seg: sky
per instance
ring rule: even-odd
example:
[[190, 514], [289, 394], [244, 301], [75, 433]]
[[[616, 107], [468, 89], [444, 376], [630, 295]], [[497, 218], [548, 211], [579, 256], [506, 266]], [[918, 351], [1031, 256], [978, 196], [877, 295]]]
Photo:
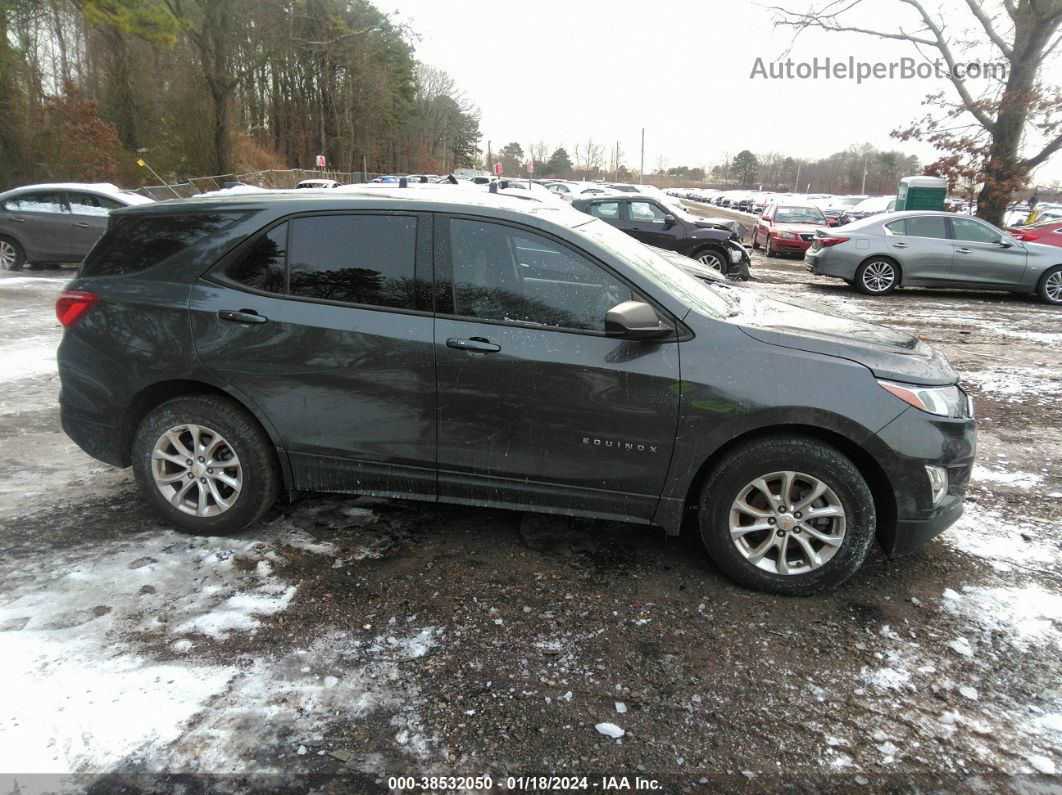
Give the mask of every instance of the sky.
[[[929, 145], [892, 140], [888, 134], [922, 116], [925, 95], [950, 87], [944, 79], [767, 79], [751, 75], [760, 57], [766, 66], [787, 53], [795, 61], [891, 63], [920, 56], [909, 43], [809, 30], [793, 41], [793, 31], [774, 27], [769, 6], [748, 0], [433, 0], [377, 0], [381, 11], [393, 12], [417, 33], [416, 58], [449, 72], [481, 111], [482, 149], [490, 141], [494, 152], [513, 140], [525, 148], [540, 141], [565, 146], [571, 156], [576, 143], [591, 138], [611, 152], [618, 140], [627, 167], [639, 168], [641, 128], [645, 127], [645, 168], [649, 173], [663, 156], [667, 166], [713, 166], [745, 149], [757, 152], [779, 151], [794, 157], [820, 158], [862, 142], [915, 154], [925, 163], [936, 158]], [[860, 22], [893, 30], [911, 19], [898, 2], [873, 0]], [[1037, 184], [1062, 180], [1062, 155], [1057, 155], [1034, 174]], [[947, 21], [971, 18], [960, 9], [946, 12]], [[787, 7], [805, 8], [810, 0], [793, 0]], [[1062, 64], [1056, 60], [1056, 82], [1062, 82]], [[928, 0], [946, 6], [958, 0]]]

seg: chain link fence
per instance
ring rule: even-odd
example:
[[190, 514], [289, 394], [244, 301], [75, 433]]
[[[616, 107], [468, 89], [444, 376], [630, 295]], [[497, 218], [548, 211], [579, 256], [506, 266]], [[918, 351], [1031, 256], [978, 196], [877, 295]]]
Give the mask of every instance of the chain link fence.
[[269, 169], [256, 171], [190, 178], [183, 181], [162, 185], [144, 186], [135, 191], [156, 201], [178, 197], [186, 198], [210, 191], [218, 190], [240, 184], [272, 189], [293, 189], [299, 182], [309, 179], [331, 179], [343, 184], [366, 182], [384, 174], [373, 172], [344, 172], [323, 170], [293, 169], [281, 170]]

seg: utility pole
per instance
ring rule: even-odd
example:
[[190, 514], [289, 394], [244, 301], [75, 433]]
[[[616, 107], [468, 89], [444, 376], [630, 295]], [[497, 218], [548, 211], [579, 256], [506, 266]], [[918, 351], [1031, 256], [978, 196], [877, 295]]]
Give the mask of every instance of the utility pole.
[[493, 156], [492, 158], [491, 142], [492, 141], [488, 140], [487, 164], [487, 170], [490, 171], [492, 170]]
[[613, 181], [618, 181], [618, 173], [620, 153], [620, 146], [619, 141], [616, 142], [615, 151], [613, 177]]
[[644, 126], [641, 130], [641, 146], [640, 169], [639, 173], [640, 179], [640, 183], [644, 183], [644, 165], [645, 143], [645, 129]]
[[865, 189], [866, 179], [868, 171], [868, 166], [869, 152], [865, 157], [864, 162], [864, 166], [860, 194], [865, 196]]
[[801, 170], [802, 162], [798, 160], [797, 164], [797, 168], [794, 186], [796, 190], [799, 190], [800, 178], [800, 174]]

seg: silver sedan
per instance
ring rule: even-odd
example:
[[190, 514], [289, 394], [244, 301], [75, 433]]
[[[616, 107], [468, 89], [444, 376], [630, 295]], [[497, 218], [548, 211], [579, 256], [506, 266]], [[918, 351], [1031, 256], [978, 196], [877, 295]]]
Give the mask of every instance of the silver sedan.
[[814, 274], [840, 278], [867, 295], [885, 295], [900, 287], [972, 288], [1034, 294], [1047, 303], [1062, 304], [1062, 248], [1020, 241], [980, 219], [941, 212], [910, 211], [875, 216], [828, 230], [819, 230], [805, 257], [806, 268]]

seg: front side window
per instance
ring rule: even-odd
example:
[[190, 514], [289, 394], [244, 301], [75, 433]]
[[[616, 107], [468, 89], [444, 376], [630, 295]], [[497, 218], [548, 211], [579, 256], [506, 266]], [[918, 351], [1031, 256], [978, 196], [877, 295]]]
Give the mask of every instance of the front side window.
[[350, 214], [299, 217], [291, 221], [289, 264], [289, 291], [291, 295], [323, 300], [406, 309], [416, 309], [415, 262], [417, 219], [411, 216], [361, 215]]
[[472, 318], [530, 324], [556, 328], [603, 331], [605, 315], [609, 309], [632, 298], [631, 290], [605, 270], [569, 248], [535, 233], [494, 223], [453, 218], [450, 229], [455, 307], [456, 314]]
[[5, 209], [12, 212], [28, 212], [57, 214], [67, 212], [62, 195], [58, 192], [32, 192], [10, 198], [5, 201]]
[[958, 218], [953, 218], [952, 222], [956, 240], [985, 243], [993, 243], [1001, 240], [1001, 233], [985, 224], [970, 219]]
[[594, 202], [589, 207], [589, 214], [593, 216], [607, 220], [618, 220], [620, 216], [620, 203], [615, 200], [610, 202]]
[[945, 218], [937, 216], [928, 216], [924, 217], [915, 217], [900, 219], [885, 225], [891, 233], [897, 235], [939, 239], [947, 239]]
[[635, 221], [663, 221], [667, 214], [664, 210], [654, 203], [643, 201], [633, 201], [629, 203], [630, 220]]
[[96, 194], [69, 192], [68, 196], [71, 212], [76, 215], [107, 216], [111, 210], [119, 209], [126, 206], [114, 199]]

